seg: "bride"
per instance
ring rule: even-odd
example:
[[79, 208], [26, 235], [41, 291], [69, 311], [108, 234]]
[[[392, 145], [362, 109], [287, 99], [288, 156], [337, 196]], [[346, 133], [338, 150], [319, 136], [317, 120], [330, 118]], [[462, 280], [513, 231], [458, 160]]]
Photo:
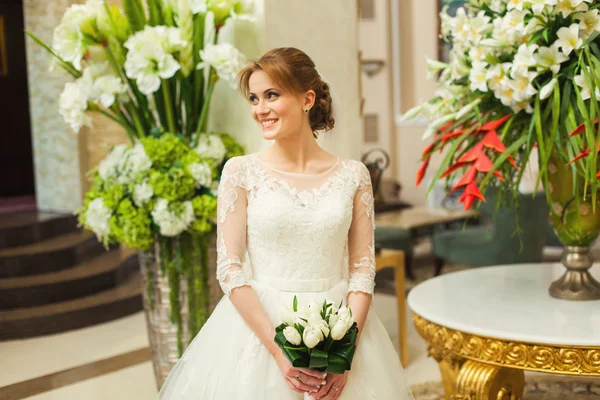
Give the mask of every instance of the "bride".
[[[375, 273], [374, 236], [374, 206], [369, 172], [362, 163], [337, 157], [323, 150], [316, 142], [316, 132], [327, 131], [334, 126], [330, 88], [320, 77], [311, 58], [296, 48], [279, 48], [250, 63], [238, 76], [241, 90], [251, 104], [251, 115], [261, 129], [265, 140], [274, 140], [274, 144], [261, 152], [229, 159], [224, 167], [218, 192], [217, 231], [217, 278], [225, 294], [209, 319], [171, 372], [159, 394], [159, 399], [188, 400], [283, 400], [302, 399], [306, 392], [316, 400], [393, 400], [411, 399], [396, 352], [382, 323], [371, 307]], [[294, 295], [301, 302], [329, 299], [349, 306], [360, 331], [351, 370], [339, 375], [293, 367], [274, 341], [275, 327], [281, 323], [278, 315], [282, 304], [291, 304]]]

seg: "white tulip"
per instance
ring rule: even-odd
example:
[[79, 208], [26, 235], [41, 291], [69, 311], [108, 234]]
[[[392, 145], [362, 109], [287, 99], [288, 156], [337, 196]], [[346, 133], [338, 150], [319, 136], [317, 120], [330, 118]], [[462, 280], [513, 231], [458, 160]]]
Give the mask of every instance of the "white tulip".
[[330, 329], [326, 321], [322, 318], [320, 314], [316, 313], [311, 315], [308, 320], [308, 325], [319, 328], [326, 338], [329, 334]]
[[302, 337], [298, 331], [293, 327], [291, 326], [287, 326], [283, 331], [283, 333], [287, 341], [294, 345], [299, 346], [302, 342]]
[[307, 325], [304, 330], [303, 335], [303, 339], [306, 346], [311, 349], [318, 345], [324, 338], [322, 331], [318, 327], [314, 327], [310, 325]]
[[295, 321], [295, 314], [293, 310], [288, 306], [287, 305], [283, 305], [279, 310], [279, 314], [280, 320], [284, 323], [288, 325], [293, 326]]
[[337, 340], [341, 340], [353, 324], [353, 317], [349, 314], [340, 317], [333, 327], [331, 329], [331, 335], [332, 339]]

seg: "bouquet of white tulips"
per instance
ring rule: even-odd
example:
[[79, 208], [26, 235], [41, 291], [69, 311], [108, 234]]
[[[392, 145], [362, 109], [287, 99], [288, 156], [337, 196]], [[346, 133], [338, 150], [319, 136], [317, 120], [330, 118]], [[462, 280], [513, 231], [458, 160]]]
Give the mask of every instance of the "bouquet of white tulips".
[[355, 350], [358, 333], [358, 328], [356, 322], [354, 322], [351, 309], [341, 304], [337, 307], [330, 301], [326, 300], [321, 304], [317, 302], [299, 304], [295, 296], [292, 308], [285, 305], [281, 308], [280, 317], [282, 322], [276, 329], [275, 341], [294, 367], [309, 368], [330, 373], [341, 374], [350, 369]]

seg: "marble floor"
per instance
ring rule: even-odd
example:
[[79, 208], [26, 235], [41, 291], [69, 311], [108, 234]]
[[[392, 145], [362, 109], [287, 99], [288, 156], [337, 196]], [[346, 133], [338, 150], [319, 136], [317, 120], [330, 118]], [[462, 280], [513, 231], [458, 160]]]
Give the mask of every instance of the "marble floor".
[[[25, 388], [29, 390], [37, 383], [39, 377], [50, 375], [57, 376], [49, 385], [60, 386], [60, 372], [82, 366], [92, 364], [121, 355], [133, 353], [148, 346], [144, 315], [141, 312], [128, 317], [92, 327], [44, 337], [18, 341], [0, 342], [0, 399], [13, 399], [22, 398], [6, 392], [11, 386], [17, 392]], [[123, 399], [132, 400], [153, 398], [156, 392], [152, 366], [149, 361], [143, 361], [131, 366], [99, 375], [73, 383], [63, 380], [67, 385], [56, 389], [25, 398], [39, 400], [67, 400]], [[405, 370], [410, 384], [439, 379], [439, 372], [434, 361], [427, 358], [425, 345], [416, 332], [412, 324], [408, 324], [409, 365]], [[396, 301], [394, 297], [386, 294], [376, 294], [374, 302], [374, 309], [383, 322], [393, 341], [397, 347], [397, 324], [395, 307]], [[19, 385], [19, 382], [28, 381], [28, 385]]]
[[[149, 356], [145, 317], [140, 313], [92, 327], [31, 339], [0, 342], [0, 400], [30, 399], [41, 400], [92, 400], [99, 399], [132, 400], [153, 398], [157, 392]], [[407, 321], [409, 360], [409, 365], [404, 369], [410, 385], [440, 380], [440, 374], [435, 361], [428, 357], [425, 343], [418, 335], [411, 321]], [[394, 344], [398, 348], [396, 301], [394, 296], [379, 292], [374, 297], [374, 309], [384, 324]], [[417, 259], [422, 256], [427, 257], [428, 247], [417, 248]], [[411, 315], [407, 309], [407, 317]], [[556, 257], [559, 253], [550, 255]]]

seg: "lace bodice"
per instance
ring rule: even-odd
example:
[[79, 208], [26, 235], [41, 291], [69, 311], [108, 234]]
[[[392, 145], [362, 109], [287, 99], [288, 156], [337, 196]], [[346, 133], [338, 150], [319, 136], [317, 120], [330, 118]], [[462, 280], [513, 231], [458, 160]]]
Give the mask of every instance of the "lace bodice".
[[348, 291], [360, 291], [372, 294], [374, 289], [375, 267], [374, 242], [374, 204], [369, 172], [362, 162], [340, 159], [330, 169], [320, 174], [305, 174], [285, 172], [273, 168], [253, 154], [231, 158], [224, 166], [218, 191], [217, 230], [217, 278], [224, 292], [229, 296], [234, 288], [249, 284], [250, 280], [276, 282], [281, 286], [293, 281], [294, 287], [309, 291], [328, 290], [327, 284], [348, 278]]

